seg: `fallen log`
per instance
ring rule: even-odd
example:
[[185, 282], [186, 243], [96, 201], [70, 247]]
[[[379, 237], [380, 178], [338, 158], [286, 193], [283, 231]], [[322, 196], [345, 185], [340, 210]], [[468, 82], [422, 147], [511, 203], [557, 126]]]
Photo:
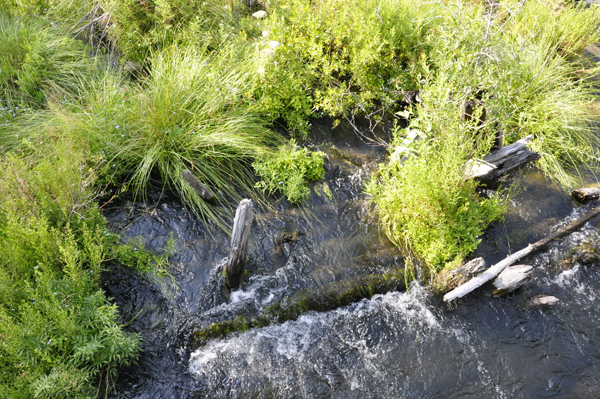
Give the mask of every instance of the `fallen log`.
[[522, 286], [526, 282], [533, 271], [533, 267], [528, 265], [516, 265], [507, 268], [501, 272], [493, 282], [495, 288], [494, 293], [495, 296], [499, 296], [513, 291]]
[[434, 293], [439, 294], [446, 292], [463, 284], [486, 269], [486, 263], [483, 257], [478, 257], [457, 268], [449, 270], [444, 270], [437, 273], [430, 285]]
[[589, 201], [598, 199], [600, 196], [600, 189], [594, 187], [585, 188], [575, 189], [571, 191], [571, 194], [575, 200], [581, 203], [584, 203]]
[[210, 203], [215, 203], [215, 199], [210, 191], [207, 186], [198, 180], [188, 169], [181, 171], [181, 175], [186, 182], [192, 187], [201, 198]]
[[600, 207], [596, 207], [585, 215], [576, 220], [565, 227], [560, 229], [556, 232], [546, 237], [507, 257], [507, 258], [493, 266], [480, 275], [474, 278], [462, 285], [449, 292], [443, 297], [444, 301], [449, 302], [453, 300], [464, 296], [494, 278], [506, 268], [524, 257], [532, 254], [544, 248], [552, 241], [562, 237], [578, 229], [594, 217], [600, 214]]
[[228, 257], [224, 269], [224, 273], [226, 286], [230, 289], [234, 289], [238, 287], [244, 271], [247, 255], [248, 243], [253, 217], [253, 207], [251, 199], [243, 199], [238, 206], [234, 220], [234, 225], [231, 238], [231, 243]]
[[528, 145], [534, 136], [530, 135], [512, 144], [503, 147], [486, 155], [482, 160], [471, 160], [468, 162], [465, 174], [465, 179], [474, 179], [486, 183], [496, 180], [502, 176], [511, 172], [518, 170], [528, 163], [539, 159], [541, 155], [529, 149]]

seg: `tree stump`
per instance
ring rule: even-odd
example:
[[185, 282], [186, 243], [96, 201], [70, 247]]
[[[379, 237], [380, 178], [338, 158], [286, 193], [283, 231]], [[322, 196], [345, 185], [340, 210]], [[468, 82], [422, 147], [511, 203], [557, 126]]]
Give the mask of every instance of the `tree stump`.
[[229, 289], [239, 288], [239, 284], [244, 271], [247, 255], [248, 243], [253, 217], [253, 205], [251, 199], [243, 199], [240, 203], [236, 211], [231, 239], [231, 243], [228, 257], [224, 269], [224, 273], [226, 285]]

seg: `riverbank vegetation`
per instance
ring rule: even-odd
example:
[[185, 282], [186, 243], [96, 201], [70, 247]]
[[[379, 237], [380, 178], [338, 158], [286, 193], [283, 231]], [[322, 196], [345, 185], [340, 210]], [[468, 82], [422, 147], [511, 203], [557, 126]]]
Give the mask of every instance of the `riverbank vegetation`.
[[[324, 155], [300, 147], [310, 128], [310, 118], [327, 115], [335, 122], [366, 116], [375, 124], [385, 120], [394, 122], [388, 157], [366, 188], [371, 195], [382, 231], [405, 253], [410, 277], [418, 266], [426, 278], [459, 264], [476, 248], [487, 225], [504, 217], [506, 193], [484, 194], [476, 182], [465, 178], [465, 164], [486, 154], [501, 130], [506, 144], [533, 134], [532, 148], [543, 156], [536, 166], [565, 187], [574, 185], [583, 162], [598, 161], [598, 139], [591, 131], [590, 101], [593, 97], [595, 68], [580, 56], [583, 47], [598, 40], [599, 8], [555, 1], [481, 2], [365, 0], [269, 1], [145, 1], [33, 0], [4, 2], [0, 7], [0, 140], [1, 152], [0, 203], [0, 318], [0, 397], [93, 397], [101, 380], [135, 360], [139, 337], [124, 333], [116, 310], [99, 287], [100, 270], [111, 260], [149, 271], [153, 256], [138, 256], [107, 230], [99, 208], [110, 196], [129, 189], [141, 199], [150, 185], [176, 193], [193, 212], [226, 228], [222, 219], [243, 195], [262, 200], [264, 195], [281, 194], [296, 205], [310, 196], [309, 182], [324, 177]], [[205, 203], [180, 175], [186, 168], [211, 190], [218, 203]], [[467, 101], [474, 106], [468, 117], [463, 110]]]

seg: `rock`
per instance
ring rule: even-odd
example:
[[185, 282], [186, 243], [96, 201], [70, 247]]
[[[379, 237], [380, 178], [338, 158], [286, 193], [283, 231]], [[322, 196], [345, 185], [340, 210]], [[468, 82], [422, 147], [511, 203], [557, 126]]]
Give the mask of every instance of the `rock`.
[[494, 295], [499, 296], [513, 291], [522, 286], [526, 282], [533, 271], [533, 267], [528, 265], [516, 265], [504, 269], [493, 282], [495, 288]]
[[262, 10], [261, 10], [252, 14], [252, 17], [259, 20], [262, 19], [266, 18], [268, 15], [266, 11]]
[[559, 299], [553, 296], [545, 295], [534, 296], [528, 303], [530, 307], [546, 306], [552, 306], [558, 303]]
[[134, 73], [139, 71], [143, 68], [142, 67], [140, 63], [135, 61], [127, 60], [124, 65], [123, 70], [128, 73]]
[[278, 41], [274, 41], [274, 40], [269, 42], [269, 47], [273, 50], [274, 50], [281, 45], [280, 44]]
[[275, 54], [275, 52], [274, 50], [270, 48], [267, 48], [260, 51], [261, 56], [265, 57], [269, 57]]
[[575, 189], [571, 191], [571, 194], [575, 200], [581, 203], [584, 203], [589, 201], [598, 199], [600, 196], [600, 189], [594, 187], [585, 188]]

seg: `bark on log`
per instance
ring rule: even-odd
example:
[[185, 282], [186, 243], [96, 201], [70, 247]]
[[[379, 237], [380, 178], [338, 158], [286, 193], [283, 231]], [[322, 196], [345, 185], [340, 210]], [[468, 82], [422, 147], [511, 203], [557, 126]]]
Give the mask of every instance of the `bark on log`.
[[528, 245], [527, 247], [509, 256], [504, 260], [498, 263], [490, 268], [482, 274], [472, 279], [466, 283], [449, 292], [443, 297], [444, 301], [449, 302], [453, 300], [464, 296], [494, 278], [506, 268], [526, 256], [534, 253], [544, 248], [547, 244], [556, 239], [564, 236], [574, 231], [582, 226], [594, 217], [600, 214], [600, 207], [597, 207], [588, 213], [565, 227], [533, 244]]
[[211, 203], [215, 203], [215, 199], [210, 191], [207, 186], [206, 186], [195, 177], [188, 169], [181, 171], [181, 175], [184, 179], [196, 192], [200, 197], [206, 201]]
[[247, 256], [248, 243], [253, 217], [253, 207], [251, 199], [243, 199], [240, 203], [236, 211], [231, 239], [231, 243], [228, 258], [224, 270], [227, 288], [234, 289], [238, 287], [243, 274]]
[[495, 288], [494, 293], [495, 296], [499, 296], [513, 291], [522, 286], [526, 282], [533, 271], [533, 267], [528, 265], [515, 265], [507, 268], [500, 273], [493, 283]]
[[576, 201], [583, 203], [600, 198], [600, 189], [593, 187], [589, 188], [583, 188], [572, 190], [571, 194]]
[[468, 163], [465, 175], [465, 179], [475, 179], [484, 183], [488, 183], [498, 179], [503, 175], [518, 170], [528, 163], [539, 159], [542, 155], [530, 150], [527, 146], [532, 139], [530, 135], [510, 145], [501, 148], [488, 154], [481, 160], [472, 160]]
[[455, 288], [464, 283], [485, 270], [486, 264], [484, 258], [478, 257], [466, 263], [460, 267], [447, 271], [442, 271], [437, 274], [431, 284], [433, 291], [437, 294], [443, 293]]

